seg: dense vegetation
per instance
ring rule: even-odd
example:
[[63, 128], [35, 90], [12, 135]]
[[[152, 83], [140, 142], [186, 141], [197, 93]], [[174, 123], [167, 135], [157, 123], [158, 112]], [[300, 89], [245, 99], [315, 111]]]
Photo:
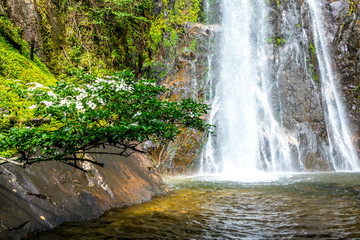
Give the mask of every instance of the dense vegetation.
[[[84, 158], [91, 149], [107, 145], [111, 145], [119, 148], [119, 154], [128, 155], [128, 150], [143, 151], [137, 146], [142, 142], [150, 140], [156, 143], [162, 143], [174, 139], [182, 126], [205, 130], [209, 127], [199, 118], [209, 109], [206, 105], [196, 103], [188, 98], [180, 102], [171, 102], [161, 96], [169, 90], [155, 84], [156, 80], [147, 80], [142, 77], [145, 68], [148, 74], [150, 66], [156, 66], [159, 48], [173, 47], [182, 31], [182, 25], [187, 21], [197, 21], [200, 13], [200, 0], [166, 2], [159, 1], [117, 0], [82, 1], [50, 1], [36, 0], [36, 10], [38, 15], [40, 36], [29, 42], [25, 41], [23, 29], [16, 27], [7, 16], [0, 16], [0, 164], [10, 162], [23, 166], [34, 162], [56, 160], [78, 167], [76, 160]], [[161, 12], [155, 12], [155, 4], [160, 6]], [[164, 8], [168, 14], [164, 16]]]
[[28, 119], [32, 117], [32, 111], [27, 108], [31, 103], [24, 99], [20, 98], [18, 94], [12, 90], [11, 85], [15, 82], [21, 83], [25, 85], [35, 81], [41, 84], [48, 85], [55, 84], [56, 80], [55, 78], [36, 55], [32, 61], [31, 58], [30, 49], [28, 45], [21, 37], [20, 33], [21, 29], [15, 27], [10, 21], [3, 17], [0, 17], [0, 129], [8, 129], [16, 123], [25, 123]]
[[35, 109], [36, 116], [47, 117], [51, 120], [38, 126], [34, 123], [29, 126], [15, 127], [3, 131], [0, 135], [0, 151], [14, 150], [16, 154], [10, 158], [0, 157], [3, 163], [9, 162], [24, 166], [34, 162], [56, 160], [79, 167], [76, 163], [77, 159], [89, 160], [85, 155], [92, 152], [94, 148], [107, 145], [119, 148], [119, 155], [129, 155], [128, 150], [143, 151], [137, 147], [140, 143], [149, 140], [163, 142], [174, 139], [180, 131], [178, 126], [192, 127], [202, 131], [208, 127], [200, 118], [207, 110], [207, 105], [196, 103], [190, 99], [186, 99], [180, 102], [171, 102], [166, 99], [159, 98], [165, 91], [164, 86], [159, 86], [153, 81], [140, 79], [136, 81], [130, 71], [124, 71], [103, 79], [90, 76], [80, 84], [72, 84], [61, 82], [49, 89], [35, 82], [31, 88], [23, 89], [18, 85], [13, 86], [22, 96], [32, 99], [34, 104], [28, 108]]
[[67, 0], [53, 1], [36, 0], [36, 10], [40, 27], [39, 36], [36, 40], [37, 50], [42, 56], [50, 70], [57, 75], [68, 76], [79, 71], [98, 73], [110, 72], [122, 69], [134, 69], [138, 75], [146, 68], [156, 63], [163, 46], [171, 49], [183, 33], [183, 25], [187, 22], [197, 22], [201, 17], [201, 0], [179, 0], [175, 1], [161, 0], [123, 0], [71, 1]]

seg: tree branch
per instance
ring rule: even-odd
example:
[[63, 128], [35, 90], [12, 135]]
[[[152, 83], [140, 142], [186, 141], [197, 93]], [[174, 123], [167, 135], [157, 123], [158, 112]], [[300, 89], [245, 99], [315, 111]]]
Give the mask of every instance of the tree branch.
[[12, 158], [6, 158], [0, 157], [0, 165], [7, 163], [9, 163], [23, 167], [26, 165], [26, 162], [21, 162], [15, 161], [18, 159], [14, 157]]

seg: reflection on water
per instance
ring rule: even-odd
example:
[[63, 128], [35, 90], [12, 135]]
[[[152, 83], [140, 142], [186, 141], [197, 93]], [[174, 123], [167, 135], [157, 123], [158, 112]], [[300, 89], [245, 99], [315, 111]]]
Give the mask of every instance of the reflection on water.
[[236, 238], [269, 239], [309, 238], [338, 239], [360, 238], [360, 173], [329, 173], [327, 174], [305, 174], [281, 177], [277, 180], [254, 183], [246, 183], [219, 181], [201, 177], [195, 178], [167, 178], [166, 180], [173, 190], [169, 195], [155, 198], [150, 202], [124, 209], [110, 211], [101, 218], [92, 222], [67, 224], [51, 232], [46, 233], [35, 239], [202, 239], [232, 239]]

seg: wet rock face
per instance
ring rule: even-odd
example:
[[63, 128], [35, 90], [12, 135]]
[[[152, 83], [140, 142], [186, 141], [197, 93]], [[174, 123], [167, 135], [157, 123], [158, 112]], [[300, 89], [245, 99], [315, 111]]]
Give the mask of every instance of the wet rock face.
[[171, 98], [174, 100], [178, 100], [189, 97], [198, 100], [205, 101], [205, 90], [207, 87], [207, 75], [209, 68], [209, 55], [212, 50], [209, 44], [212, 36], [218, 29], [218, 25], [209, 25], [188, 23], [183, 27], [185, 28], [184, 39], [180, 42], [176, 48], [176, 53], [174, 57], [169, 56], [168, 51], [164, 50], [165, 56], [163, 60], [168, 61], [169, 70], [161, 84], [173, 88], [174, 90], [171, 94]]
[[[282, 1], [280, 6], [273, 4], [269, 12], [272, 29], [268, 32], [272, 42], [273, 54], [269, 60], [273, 70], [272, 75], [279, 87], [279, 92], [273, 92], [273, 101], [276, 111], [281, 112], [283, 125], [285, 129], [301, 132], [307, 132], [311, 137], [314, 133], [317, 137], [310, 141], [303, 141], [298, 133], [297, 139], [300, 145], [300, 154], [304, 153], [303, 157], [306, 169], [311, 165], [309, 159], [317, 158], [326, 159], [326, 152], [324, 147], [327, 143], [327, 136], [322, 101], [321, 88], [319, 79], [320, 75], [312, 33], [311, 16], [306, 1]], [[340, 0], [330, 1], [321, 1], [322, 9], [324, 16], [328, 46], [332, 53], [333, 67], [337, 76], [340, 91], [342, 86], [342, 95], [345, 102], [353, 130], [358, 133], [353, 138], [354, 142], [359, 139], [360, 133], [360, 97], [360, 91], [358, 87], [360, 79], [360, 65], [359, 61], [360, 51], [360, 31], [359, 14], [357, 8], [349, 15], [349, 1]], [[321, 164], [315, 169], [323, 169], [331, 170], [325, 164]], [[309, 156], [305, 155], [308, 150]]]
[[[209, 58], [213, 50], [214, 38], [219, 29], [219, 25], [206, 25], [198, 23], [186, 23], [183, 27], [185, 32], [180, 38], [179, 42], [172, 48], [161, 47], [157, 58], [166, 63], [167, 69], [167, 73], [160, 83], [167, 87], [173, 89], [165, 97], [171, 100], [180, 100], [186, 98], [191, 98], [195, 100], [205, 102], [208, 100], [209, 88], [209, 81], [216, 81], [215, 78], [209, 79], [208, 75], [209, 67]], [[204, 134], [192, 129], [184, 129], [173, 142], [168, 143], [167, 145], [152, 149], [151, 156], [156, 163], [160, 171], [166, 173], [188, 173], [195, 170], [202, 151], [203, 144], [205, 143], [206, 134]]]
[[360, 83], [360, 19], [359, 5], [349, 14], [350, 11], [348, 1], [331, 1], [328, 6], [331, 31], [333, 35], [332, 46], [332, 50], [334, 58], [335, 66], [338, 72], [343, 96], [351, 126], [355, 133], [352, 140], [356, 143], [358, 150], [360, 149], [360, 142], [358, 142], [360, 134], [360, 91], [359, 87]]
[[[271, 103], [273, 107], [273, 114], [281, 124], [285, 134], [293, 138], [294, 143], [289, 142], [292, 149], [294, 159], [299, 158], [309, 163], [310, 159], [318, 158], [318, 160], [325, 159], [326, 155], [326, 151], [322, 144], [327, 138], [322, 100], [317, 59], [315, 54], [314, 47], [310, 14], [306, 1], [283, 1], [278, 5], [274, 0], [274, 4], [270, 4], [268, 12], [269, 16], [269, 29], [267, 33], [268, 53], [269, 53], [268, 62], [270, 73], [270, 78], [273, 79], [272, 90]], [[304, 166], [299, 166], [296, 168], [310, 170], [310, 164], [304, 164]], [[327, 167], [322, 170], [329, 170]]]
[[[0, 239], [19, 239], [28, 234], [53, 228], [65, 221], [82, 221], [89, 220], [99, 217], [107, 210], [117, 207], [121, 207], [150, 200], [152, 196], [166, 193], [167, 189], [154, 169], [152, 164], [146, 157], [135, 154], [128, 158], [111, 155], [95, 155], [91, 156], [106, 165], [102, 168], [83, 162], [83, 167], [89, 172], [85, 173], [69, 166], [58, 162], [50, 162], [35, 164], [23, 169], [17, 166], [9, 165], [0, 165]], [[111, 151], [115, 149], [105, 149]]]
[[[274, 80], [272, 87], [272, 104], [274, 108], [274, 116], [281, 122], [284, 132], [294, 137], [300, 149], [293, 149], [295, 155], [303, 160], [305, 170], [332, 170], [330, 165], [327, 161], [327, 133], [324, 115], [323, 101], [321, 92], [320, 73], [312, 32], [311, 14], [306, 1], [295, 0], [293, 1], [282, 1], [279, 6], [276, 1], [270, 1], [269, 12], [268, 47], [269, 56], [268, 62], [270, 78]], [[357, 134], [353, 136], [353, 142], [359, 141], [358, 149], [360, 149], [360, 62], [360, 14], [357, 9], [349, 16], [349, 2], [344, 0], [323, 0], [321, 4], [324, 15], [326, 31], [326, 36], [333, 58], [333, 68], [338, 74], [337, 78], [342, 87], [342, 95], [346, 101], [346, 105], [353, 128]], [[167, 75], [164, 84], [176, 88], [171, 98], [178, 99], [186, 96], [198, 97], [202, 100], [211, 99], [210, 85], [214, 86], [217, 80], [216, 67], [221, 65], [216, 63], [217, 57], [214, 53], [218, 47], [216, 43], [216, 37], [206, 43], [205, 39], [216, 35], [216, 30], [207, 35], [206, 25], [188, 25], [186, 37], [188, 44], [193, 39], [199, 39], [203, 48], [197, 48], [190, 51], [183, 51], [189, 44], [179, 45], [177, 56], [171, 60], [166, 57], [161, 58], [163, 62], [168, 62], [172, 69]], [[163, 153], [167, 152], [166, 156], [175, 156], [168, 159], [185, 159], [189, 156], [187, 151], [183, 151], [183, 155], [178, 153], [178, 146], [183, 146], [187, 139], [180, 136], [180, 140], [169, 146]], [[205, 75], [200, 73], [209, 69], [210, 64], [212, 68], [212, 72]], [[165, 50], [162, 55], [166, 56]], [[191, 157], [199, 156], [195, 154]]]

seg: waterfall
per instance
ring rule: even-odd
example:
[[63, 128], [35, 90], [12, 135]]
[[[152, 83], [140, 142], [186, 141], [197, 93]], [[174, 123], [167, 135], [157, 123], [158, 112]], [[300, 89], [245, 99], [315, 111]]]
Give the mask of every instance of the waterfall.
[[[269, 17], [269, 2], [262, 0], [222, 0], [221, 11], [221, 33], [218, 52], [219, 64], [218, 81], [212, 85], [215, 89], [212, 99], [212, 110], [209, 117], [209, 123], [216, 126], [214, 134], [209, 136], [202, 155], [200, 166], [200, 173], [220, 173], [227, 176], [237, 176], [261, 171], [272, 172], [282, 172], [307, 171], [306, 166], [309, 153], [321, 157], [326, 156], [326, 161], [335, 170], [352, 170], [358, 168], [358, 160], [350, 139], [342, 106], [335, 85], [335, 76], [331, 68], [331, 61], [324, 37], [321, 14], [314, 0], [308, 0], [310, 11], [312, 29], [317, 59], [319, 64], [322, 95], [321, 99], [325, 116], [328, 141], [325, 153], [321, 152], [322, 145], [326, 145], [313, 130], [308, 130], [307, 124], [287, 118], [293, 114], [287, 113], [287, 102], [290, 97], [285, 96], [280, 85], [284, 83], [292, 85], [289, 75], [285, 80], [279, 72], [282, 67], [291, 73], [291, 69], [286, 69], [286, 63], [296, 59], [298, 68], [309, 78], [309, 70], [305, 54], [301, 52], [306, 43], [306, 33], [294, 25], [290, 30], [286, 30], [292, 42], [287, 45], [283, 50], [279, 49], [281, 44], [285, 44], [286, 40], [279, 35], [275, 38], [270, 31], [273, 27]], [[296, 15], [288, 16], [282, 15], [292, 19], [284, 19], [290, 22], [302, 21], [295, 19]], [[288, 4], [293, 7], [293, 11], [302, 11], [295, 3]], [[312, 89], [318, 88], [313, 82], [307, 86]], [[278, 59], [274, 59], [275, 46]], [[284, 124], [284, 119], [291, 123]], [[276, 42], [270, 46], [269, 42]]]
[[322, 87], [323, 105], [325, 109], [326, 121], [329, 143], [329, 155], [335, 169], [336, 170], [350, 170], [359, 168], [359, 162], [353, 146], [351, 140], [344, 111], [339, 94], [337, 92], [335, 82], [335, 75], [331, 66], [331, 59], [326, 40], [323, 23], [324, 21], [318, 1], [312, 0], [307, 0], [311, 10], [312, 16], [312, 29], [314, 37], [315, 49], [318, 60], [320, 72], [320, 79]]

